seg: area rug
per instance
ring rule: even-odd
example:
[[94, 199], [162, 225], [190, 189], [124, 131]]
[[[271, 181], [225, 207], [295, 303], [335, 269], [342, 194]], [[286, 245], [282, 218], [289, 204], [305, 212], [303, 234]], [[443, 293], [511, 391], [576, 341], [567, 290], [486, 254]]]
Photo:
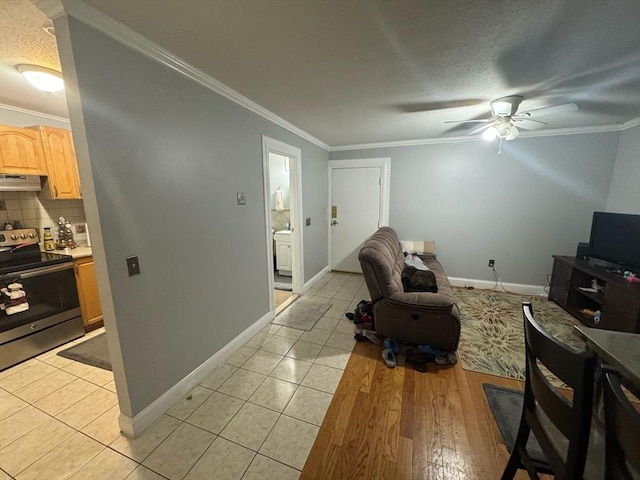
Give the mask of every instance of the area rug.
[[288, 291], [292, 291], [292, 278], [287, 276], [280, 275], [276, 273], [274, 276], [274, 288], [278, 290]]
[[521, 306], [523, 300], [531, 301], [533, 307], [534, 317], [544, 330], [576, 351], [584, 350], [584, 342], [575, 335], [573, 326], [579, 322], [555, 304], [540, 296], [532, 296], [504, 293], [488, 290], [469, 290], [457, 288], [455, 294], [461, 314], [461, 338], [458, 353], [463, 369], [523, 380], [525, 376], [524, 330]]
[[272, 323], [279, 325], [286, 326], [302, 330], [310, 331], [317, 322], [332, 305], [329, 303], [325, 303], [302, 296], [278, 315]]
[[[507, 450], [511, 453], [514, 445], [518, 430], [523, 404], [524, 395], [522, 391], [502, 387], [490, 384], [484, 383], [483, 387], [492, 413], [498, 427]], [[543, 462], [547, 461], [538, 442], [531, 432], [527, 444], [527, 450], [531, 458]]]
[[278, 281], [274, 282], [274, 289], [278, 290], [287, 291], [292, 291], [292, 286], [290, 283], [276, 282]]
[[60, 351], [57, 355], [87, 364], [111, 371], [112, 370], [105, 332], [101, 333], [81, 343], [75, 345], [67, 349]]

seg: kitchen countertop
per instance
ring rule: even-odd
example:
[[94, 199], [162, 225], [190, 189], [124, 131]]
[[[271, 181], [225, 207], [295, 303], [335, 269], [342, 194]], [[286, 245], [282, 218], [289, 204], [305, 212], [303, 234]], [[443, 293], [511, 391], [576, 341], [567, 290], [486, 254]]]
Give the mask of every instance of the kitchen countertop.
[[[91, 247], [84, 246], [80, 246], [73, 249], [55, 250], [50, 253], [56, 253], [70, 255], [74, 258], [79, 258], [92, 256], [92, 251]], [[44, 250], [41, 248], [42, 252]]]

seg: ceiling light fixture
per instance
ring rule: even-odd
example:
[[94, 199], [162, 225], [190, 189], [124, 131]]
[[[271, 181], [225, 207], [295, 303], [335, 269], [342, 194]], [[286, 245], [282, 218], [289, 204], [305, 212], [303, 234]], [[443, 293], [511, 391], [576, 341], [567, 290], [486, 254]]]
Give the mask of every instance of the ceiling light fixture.
[[491, 126], [482, 133], [482, 137], [486, 140], [488, 141], [492, 141], [496, 138], [497, 134], [497, 130], [495, 127]]
[[64, 89], [64, 82], [61, 73], [47, 68], [33, 65], [22, 64], [15, 67], [26, 79], [33, 86], [46, 93], [53, 93], [61, 91]]

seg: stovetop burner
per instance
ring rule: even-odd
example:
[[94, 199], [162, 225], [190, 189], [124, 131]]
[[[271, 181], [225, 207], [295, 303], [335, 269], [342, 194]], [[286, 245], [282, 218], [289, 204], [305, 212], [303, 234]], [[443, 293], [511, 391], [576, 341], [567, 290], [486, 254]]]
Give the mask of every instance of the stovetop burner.
[[10, 230], [0, 231], [0, 251], [0, 270], [0, 275], [4, 275], [8, 274], [45, 266], [68, 262], [72, 261], [72, 256], [62, 254], [47, 252], [41, 252], [38, 243], [38, 237], [36, 229], [21, 229], [17, 230]]

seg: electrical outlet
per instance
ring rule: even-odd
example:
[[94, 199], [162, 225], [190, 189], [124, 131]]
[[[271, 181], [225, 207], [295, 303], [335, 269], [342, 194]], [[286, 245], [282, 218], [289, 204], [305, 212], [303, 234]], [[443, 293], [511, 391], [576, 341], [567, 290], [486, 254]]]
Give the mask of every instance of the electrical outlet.
[[495, 262], [495, 260], [493, 259], [489, 259], [488, 263], [488, 267], [490, 268], [494, 268]]

